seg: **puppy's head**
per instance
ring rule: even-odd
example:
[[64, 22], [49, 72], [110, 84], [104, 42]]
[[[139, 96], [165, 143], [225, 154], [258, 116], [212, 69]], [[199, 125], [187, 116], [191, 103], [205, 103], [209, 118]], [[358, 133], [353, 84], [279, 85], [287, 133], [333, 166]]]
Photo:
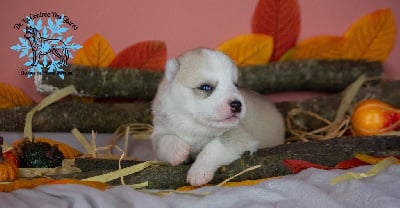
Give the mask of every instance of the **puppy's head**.
[[171, 99], [174, 99], [174, 104], [178, 112], [185, 114], [190, 117], [196, 122], [202, 125], [215, 128], [231, 128], [238, 125], [240, 119], [245, 116], [246, 110], [244, 100], [238, 90], [236, 85], [238, 77], [237, 67], [229, 57], [221, 52], [204, 48], [199, 48], [183, 54], [176, 59], [168, 61], [166, 67], [165, 78], [168, 83], [171, 94]]

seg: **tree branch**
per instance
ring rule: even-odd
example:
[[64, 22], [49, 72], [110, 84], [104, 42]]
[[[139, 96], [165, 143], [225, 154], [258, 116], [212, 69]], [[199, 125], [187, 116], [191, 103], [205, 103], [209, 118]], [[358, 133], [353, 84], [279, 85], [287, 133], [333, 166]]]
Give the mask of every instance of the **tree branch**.
[[[380, 156], [391, 156], [400, 155], [400, 136], [375, 136], [373, 137], [342, 137], [325, 141], [314, 141], [303, 143], [284, 144], [276, 147], [263, 149], [258, 151], [252, 155], [245, 153], [242, 157], [231, 164], [220, 168], [216, 173], [210, 184], [217, 184], [247, 168], [258, 165], [262, 167], [246, 173], [233, 180], [238, 181], [265, 178], [290, 174], [288, 168], [283, 164], [283, 160], [288, 159], [306, 160], [318, 164], [332, 167], [339, 162], [353, 158], [356, 153]], [[152, 166], [138, 173], [123, 177], [127, 184], [141, 183], [145, 181], [150, 182], [147, 188], [156, 189], [174, 189], [186, 185], [186, 176], [190, 165], [167, 166], [163, 165], [152, 165]], [[78, 158], [75, 161], [76, 166], [82, 169], [83, 173], [57, 177], [70, 177], [82, 179], [118, 169], [118, 160]], [[121, 165], [125, 167], [139, 163], [138, 161], [133, 161], [125, 160]], [[110, 184], [116, 185], [120, 184], [120, 179], [110, 182]]]
[[[262, 93], [268, 93], [290, 91], [309, 91], [332, 92], [338, 92], [344, 89], [362, 74], [372, 77], [381, 76], [383, 71], [382, 63], [378, 62], [355, 61], [345, 60], [328, 61], [324, 60], [306, 60], [304, 61], [291, 61], [274, 63], [263, 65], [244, 67], [239, 69], [239, 78], [238, 82], [239, 86], [245, 88]], [[71, 65], [65, 69], [66, 73], [64, 81], [57, 76], [44, 73], [43, 75], [35, 77], [37, 91], [47, 94], [69, 85], [74, 85], [78, 92], [78, 96], [137, 99], [146, 100], [151, 100], [154, 96], [157, 90], [158, 85], [162, 78], [163, 72], [134, 69], [113, 69], [89, 67], [75, 65]]]
[[[138, 101], [127, 103], [85, 103], [69, 101], [62, 101], [51, 105], [39, 112], [35, 113], [33, 120], [33, 131], [69, 132], [72, 128], [76, 127], [83, 132], [90, 132], [95, 129], [98, 132], [114, 132], [116, 128], [124, 124], [131, 123], [152, 123], [151, 103], [144, 101]], [[335, 94], [302, 101], [276, 103], [278, 108], [285, 117], [292, 108], [302, 108], [306, 110], [314, 112], [329, 120], [333, 120], [341, 100], [341, 94]], [[384, 82], [373, 86], [369, 85], [363, 86], [353, 102], [354, 104], [367, 97], [374, 97], [395, 106], [400, 106], [400, 91], [395, 89], [400, 89], [400, 81], [394, 81], [392, 82]], [[0, 131], [23, 131], [26, 113], [33, 107], [29, 107], [21, 107], [10, 109], [0, 110]], [[309, 129], [315, 129], [321, 126], [323, 123], [310, 116], [298, 116], [292, 121]]]
[[[33, 131], [40, 132], [69, 132], [75, 127], [84, 132], [90, 132], [94, 130], [100, 133], [103, 132], [114, 132], [120, 125], [131, 123], [152, 123], [152, 116], [149, 102], [144, 102], [138, 101], [131, 103], [120, 103], [116, 104], [104, 103], [84, 103], [73, 101], [62, 101], [53, 104], [38, 112], [37, 111], [33, 117], [32, 126]], [[23, 131], [25, 123], [25, 115], [33, 108], [31, 105], [27, 107], [21, 107], [3, 110], [0, 111], [0, 131]]]

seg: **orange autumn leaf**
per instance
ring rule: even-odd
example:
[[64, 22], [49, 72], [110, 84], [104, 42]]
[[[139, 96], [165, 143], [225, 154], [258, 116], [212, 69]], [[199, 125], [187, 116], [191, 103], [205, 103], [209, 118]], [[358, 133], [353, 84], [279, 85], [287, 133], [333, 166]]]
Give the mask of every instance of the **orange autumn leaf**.
[[113, 68], [132, 68], [152, 70], [163, 70], [167, 59], [167, 51], [166, 44], [162, 41], [144, 41], [135, 44], [125, 49], [117, 55], [109, 66], [109, 67]]
[[99, 67], [107, 67], [115, 57], [114, 51], [108, 42], [103, 36], [99, 34], [96, 34], [91, 37], [84, 43], [82, 48], [77, 51], [73, 60], [72, 63], [81, 65]]
[[345, 44], [347, 43], [346, 39], [341, 37], [331, 36], [318, 36], [313, 38], [308, 39], [301, 42], [294, 48], [289, 50], [288, 53], [283, 56], [285, 60], [295, 60], [316, 59], [323, 59], [328, 60], [341, 59], [345, 51]]
[[300, 32], [300, 11], [299, 6], [297, 0], [259, 0], [253, 15], [252, 20], [252, 31], [255, 33], [260, 33], [270, 35], [274, 38], [274, 47], [272, 56], [270, 61], [276, 61], [280, 59], [283, 54], [289, 49], [295, 46]]
[[19, 179], [9, 183], [0, 184], [0, 192], [10, 192], [19, 189], [25, 189], [34, 188], [40, 185], [47, 184], [55, 181], [55, 179], [47, 178], [36, 178], [32, 179]]
[[0, 83], [0, 109], [13, 108], [11, 107], [25, 106], [33, 104], [33, 100], [29, 97], [23, 92], [19, 89], [11, 85], [3, 83]]
[[85, 181], [76, 179], [64, 178], [65, 179], [61, 179], [47, 183], [52, 185], [59, 184], [75, 184], [87, 186], [101, 190], [106, 190], [106, 189], [111, 186], [105, 183], [94, 181]]
[[67, 184], [76, 184], [88, 186], [94, 188], [96, 188], [100, 190], [104, 190], [108, 188], [109, 186], [108, 184], [99, 182], [91, 181], [82, 181], [75, 179], [70, 179], [66, 178], [62, 179], [42, 178], [35, 178], [31, 179], [18, 179], [10, 183], [6, 183], [0, 184], [0, 192], [9, 192], [20, 189], [28, 189], [35, 188], [42, 185], [46, 185]]
[[233, 59], [235, 63], [239, 66], [245, 66], [265, 64], [269, 62], [273, 49], [273, 39], [271, 36], [262, 34], [248, 34], [244, 35], [241, 35], [228, 40], [220, 45], [217, 49], [225, 53]]
[[349, 28], [343, 36], [349, 40], [347, 48], [347, 58], [356, 60], [365, 59], [373, 61], [383, 61], [387, 58], [391, 51], [394, 45], [396, 33], [395, 22], [394, 17], [390, 9], [382, 9], [369, 14], [361, 18], [352, 25]]

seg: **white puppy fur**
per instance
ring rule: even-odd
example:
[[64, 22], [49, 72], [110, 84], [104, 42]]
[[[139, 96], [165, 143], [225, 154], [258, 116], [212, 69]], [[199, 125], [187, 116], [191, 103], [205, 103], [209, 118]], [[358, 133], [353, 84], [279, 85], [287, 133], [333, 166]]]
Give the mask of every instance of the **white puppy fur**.
[[199, 48], [187, 52], [174, 59], [167, 61], [165, 74], [152, 105], [154, 130], [151, 136], [155, 152], [159, 160], [165, 161], [173, 165], [181, 164], [189, 158], [195, 159], [187, 175], [187, 179], [190, 184], [197, 186], [205, 184], [211, 180], [215, 172], [220, 166], [229, 164], [240, 157], [246, 151], [254, 152], [259, 148], [274, 146], [283, 143], [284, 137], [284, 123], [281, 115], [272, 103], [268, 102], [265, 97], [253, 92], [238, 90], [236, 84], [238, 77], [237, 68], [231, 59], [221, 52], [204, 48]]

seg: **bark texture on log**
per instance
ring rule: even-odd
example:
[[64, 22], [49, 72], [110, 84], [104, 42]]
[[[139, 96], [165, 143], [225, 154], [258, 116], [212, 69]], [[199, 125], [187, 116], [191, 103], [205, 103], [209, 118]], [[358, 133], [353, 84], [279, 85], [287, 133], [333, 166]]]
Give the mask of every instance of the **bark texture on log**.
[[294, 61], [278, 62], [264, 65], [239, 68], [239, 76], [238, 85], [261, 93], [270, 93], [290, 91], [306, 91], [329, 92], [339, 92], [345, 89], [350, 84], [363, 74], [365, 74], [369, 77], [381, 76], [383, 71], [382, 63], [378, 62], [355, 61], [345, 60], [336, 60], [332, 61], [326, 60], [305, 60], [301, 61]]
[[[213, 180], [210, 184], [217, 184], [247, 168], [258, 165], [262, 167], [246, 173], [233, 180], [236, 181], [265, 178], [290, 174], [288, 168], [283, 164], [283, 160], [288, 159], [296, 159], [309, 161], [318, 164], [332, 167], [339, 162], [353, 158], [355, 153], [359, 153], [378, 156], [396, 156], [400, 155], [400, 136], [376, 136], [374, 137], [341, 137], [325, 141], [314, 141], [303, 143], [286, 144], [271, 148], [262, 149], [251, 155], [247, 153], [243, 154], [241, 158], [235, 161], [231, 164], [220, 168], [216, 173]], [[130, 184], [141, 183], [145, 181], [149, 182], [149, 188], [156, 189], [174, 189], [186, 185], [186, 176], [190, 165], [167, 166], [159, 165], [154, 165], [140, 172], [124, 177], [125, 183]], [[86, 178], [114, 170], [118, 169], [118, 160], [92, 159], [80, 158], [75, 161], [77, 167], [81, 168], [83, 173], [69, 175], [60, 177]], [[125, 161], [121, 164], [124, 167], [140, 163], [136, 161]], [[120, 184], [120, 179], [110, 182], [110, 184], [116, 185]]]
[[[89, 132], [92, 130], [99, 132], [113, 132], [121, 125], [128, 123], [152, 123], [152, 116], [150, 106], [150, 102], [142, 101], [137, 101], [129, 103], [118, 103], [114, 104], [106, 103], [85, 103], [64, 101], [55, 103], [35, 114], [33, 118], [33, 131], [69, 132], [72, 128], [76, 127], [83, 132]], [[333, 120], [341, 100], [340, 94], [335, 94], [302, 101], [276, 103], [278, 108], [285, 117], [289, 111], [294, 108], [302, 108], [317, 113], [326, 119]], [[398, 107], [400, 106], [400, 90], [393, 89], [400, 89], [400, 81], [384, 82], [374, 86], [363, 86], [353, 102], [355, 103], [367, 97], [374, 97]], [[0, 131], [23, 131], [26, 113], [33, 107], [23, 107], [11, 109], [0, 110]], [[319, 127], [324, 123], [312, 117], [303, 115], [295, 118], [293, 121], [310, 129], [314, 129]]]
[[155, 71], [150, 71], [134, 69], [111, 69], [91, 67], [76, 65], [70, 65], [65, 70], [67, 74], [64, 79], [61, 79], [57, 76], [44, 73], [40, 76], [35, 76], [35, 82], [37, 91], [47, 94], [70, 85], [74, 85], [77, 90], [79, 96], [110, 98], [125, 98], [143, 100], [148, 100], [153, 98], [157, 90], [158, 85], [163, 75], [163, 72]]
[[[32, 127], [33, 131], [40, 132], [69, 132], [75, 127], [84, 132], [90, 132], [94, 130], [101, 133], [105, 132], [110, 133], [114, 132], [119, 126], [129, 123], [152, 123], [152, 116], [149, 102], [142, 102], [138, 101], [131, 103], [105, 104], [107, 103], [83, 103], [71, 101], [62, 101], [53, 104], [38, 112], [33, 116]], [[30, 106], [10, 109], [0, 111], [0, 131], [23, 131], [24, 129], [26, 114], [34, 107]]]
[[[288, 91], [306, 91], [337, 92], [341, 91], [354, 81], [362, 74], [369, 76], [381, 76], [383, 71], [383, 67], [381, 62], [375, 62], [340, 60], [332, 61], [320, 60], [307, 60], [303, 61], [292, 61], [273, 63], [264, 65], [244, 67], [239, 69], [239, 78], [238, 82], [239, 86], [262, 93], [268, 93]], [[64, 80], [54, 75], [45, 74], [35, 77], [37, 91], [46, 94], [72, 84], [76, 87], [79, 96], [121, 98], [151, 100], [154, 96], [157, 90], [158, 85], [163, 75], [163, 72], [134, 69], [102, 69], [75, 65], [71, 65], [65, 69], [67, 73]]]

